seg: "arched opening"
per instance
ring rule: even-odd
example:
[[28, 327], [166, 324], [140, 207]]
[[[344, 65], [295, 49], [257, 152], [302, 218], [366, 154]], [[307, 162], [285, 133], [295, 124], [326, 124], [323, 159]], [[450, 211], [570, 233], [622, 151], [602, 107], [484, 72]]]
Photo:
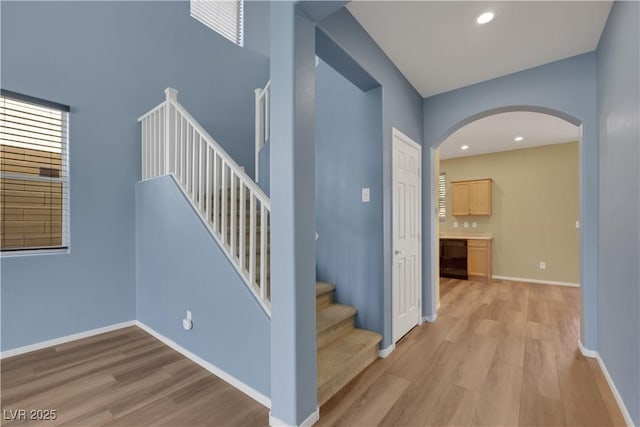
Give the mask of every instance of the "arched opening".
[[[548, 280], [540, 279], [540, 283], [551, 282], [582, 283], [585, 272], [584, 259], [585, 240], [582, 236], [582, 229], [577, 229], [584, 215], [584, 203], [581, 202], [584, 191], [584, 162], [582, 136], [582, 121], [561, 111], [543, 107], [515, 105], [489, 109], [469, 116], [448, 127], [435, 141], [431, 146], [429, 155], [430, 169], [433, 173], [430, 179], [429, 211], [430, 241], [424, 243], [430, 246], [430, 257], [424, 261], [430, 264], [431, 277], [425, 280], [425, 310], [426, 320], [434, 320], [437, 316], [440, 298], [439, 291], [439, 257], [440, 247], [439, 234], [438, 189], [437, 185], [439, 176], [435, 173], [438, 169], [439, 161], [439, 154], [438, 149], [445, 141], [455, 139], [456, 134], [469, 125], [497, 116], [512, 113], [532, 113], [549, 117], [562, 122], [574, 129], [575, 138], [568, 138], [577, 141], [575, 153], [578, 172], [576, 179], [578, 183], [577, 194], [572, 194], [577, 201], [575, 224], [572, 220], [563, 226], [568, 227], [573, 227], [573, 232], [579, 241], [576, 257], [577, 271], [575, 275], [576, 280]], [[461, 228], [454, 229], [461, 234], [465, 232], [478, 233], [487, 229], [478, 221], [478, 228], [473, 228], [474, 220], [461, 219], [457, 225]], [[536, 267], [531, 263], [530, 267], [538, 269], [546, 266], [545, 259], [536, 260]], [[527, 275], [494, 274], [496, 276], [511, 276], [515, 278], [522, 277]], [[584, 295], [576, 299], [584, 304]], [[450, 224], [448, 224], [447, 231], [453, 231]], [[468, 222], [468, 228], [464, 228], [464, 222]], [[584, 288], [580, 288], [580, 292], [584, 292]], [[516, 136], [514, 133], [511, 144]], [[539, 166], [544, 169], [544, 164]], [[559, 276], [566, 279], [567, 276]]]

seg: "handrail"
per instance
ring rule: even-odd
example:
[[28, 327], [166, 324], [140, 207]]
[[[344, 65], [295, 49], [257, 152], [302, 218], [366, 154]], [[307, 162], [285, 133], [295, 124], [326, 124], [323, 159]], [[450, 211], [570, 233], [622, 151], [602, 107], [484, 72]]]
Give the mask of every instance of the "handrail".
[[270, 199], [232, 158], [177, 100], [177, 89], [166, 88], [166, 100], [138, 118], [142, 128], [142, 180], [169, 174], [173, 175], [195, 210], [267, 314], [270, 315], [270, 282], [268, 253], [270, 246], [269, 221], [271, 206]]

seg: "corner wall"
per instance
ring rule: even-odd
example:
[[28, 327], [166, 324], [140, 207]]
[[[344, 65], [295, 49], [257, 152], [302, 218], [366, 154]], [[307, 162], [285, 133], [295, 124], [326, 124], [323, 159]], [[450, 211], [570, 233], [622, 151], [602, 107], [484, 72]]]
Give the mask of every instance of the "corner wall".
[[598, 318], [599, 340], [598, 351], [626, 406], [635, 425], [640, 425], [640, 274], [638, 268], [640, 257], [640, 124], [640, 3], [615, 1], [597, 50], [597, 89], [598, 101], [600, 190], [599, 219], [599, 303]]
[[[135, 184], [140, 178], [140, 128], [135, 119], [164, 100], [163, 89], [170, 85], [179, 90], [179, 100], [250, 174], [253, 168], [254, 89], [263, 86], [268, 77], [268, 58], [247, 46], [241, 49], [189, 16], [189, 2], [67, 2], [49, 1], [43, 2], [1, 1], [1, 88], [70, 105], [70, 215], [71, 253], [67, 255], [49, 255], [2, 257], [2, 266], [2, 351], [121, 322], [135, 319]], [[255, 34], [249, 35], [247, 42], [260, 38]], [[247, 10], [247, 19], [256, 15]]]

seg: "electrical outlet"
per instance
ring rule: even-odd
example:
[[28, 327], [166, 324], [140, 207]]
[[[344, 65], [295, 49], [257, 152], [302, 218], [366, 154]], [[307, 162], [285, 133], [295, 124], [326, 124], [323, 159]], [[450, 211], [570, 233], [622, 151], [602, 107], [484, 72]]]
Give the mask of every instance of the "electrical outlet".
[[189, 310], [187, 310], [186, 314], [186, 318], [183, 318], [182, 321], [183, 328], [186, 330], [190, 330], [193, 328], [192, 315], [191, 311]]
[[576, 229], [579, 229], [580, 227], [580, 221], [576, 221], [575, 223]]
[[539, 264], [539, 269], [543, 270], [546, 269], [546, 262], [544, 261], [540, 261]]
[[477, 228], [477, 222], [472, 222], [472, 228]]
[[368, 188], [362, 188], [362, 202], [366, 203], [370, 202], [370, 189]]
[[469, 226], [469, 224], [466, 220], [463, 224], [464, 229], [465, 228], [468, 228]]
[[457, 221], [454, 221], [453, 226], [454, 228], [458, 228], [458, 226], [459, 226]]

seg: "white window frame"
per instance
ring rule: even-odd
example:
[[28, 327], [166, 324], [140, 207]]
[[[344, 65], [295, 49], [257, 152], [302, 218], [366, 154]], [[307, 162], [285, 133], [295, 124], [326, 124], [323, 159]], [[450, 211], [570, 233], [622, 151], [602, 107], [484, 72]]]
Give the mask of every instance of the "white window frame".
[[244, 0], [190, 0], [190, 15], [195, 19], [237, 45], [242, 47], [244, 42]]
[[69, 134], [70, 122], [70, 107], [62, 104], [2, 89], [0, 95], [3, 98], [8, 98], [17, 101], [33, 104], [37, 106], [59, 110], [63, 115], [64, 119], [62, 151], [62, 159], [67, 159], [63, 163], [63, 178], [55, 179], [57, 178], [38, 177], [31, 175], [24, 175], [16, 173], [6, 173], [0, 172], [0, 177], [10, 179], [16, 179], [40, 181], [50, 181], [55, 180], [62, 183], [63, 198], [62, 203], [62, 238], [61, 247], [41, 248], [7, 249], [4, 250], [0, 249], [0, 257], [4, 258], [39, 255], [51, 255], [70, 254], [71, 250], [71, 244], [70, 221], [71, 216], [70, 209], [71, 205], [70, 198], [70, 150], [69, 146], [70, 142]]

